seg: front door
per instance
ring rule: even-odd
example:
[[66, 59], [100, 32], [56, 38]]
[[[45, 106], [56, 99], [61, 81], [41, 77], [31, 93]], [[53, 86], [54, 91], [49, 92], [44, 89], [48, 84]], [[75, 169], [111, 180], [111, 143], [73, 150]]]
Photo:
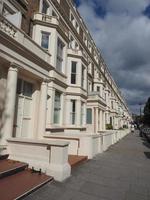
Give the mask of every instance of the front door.
[[14, 136], [17, 137], [28, 137], [28, 133], [29, 135], [31, 130], [32, 110], [32, 102], [33, 88], [33, 84], [30, 83], [24, 80], [20, 79], [18, 79], [17, 88], [16, 106], [15, 118], [14, 125]]

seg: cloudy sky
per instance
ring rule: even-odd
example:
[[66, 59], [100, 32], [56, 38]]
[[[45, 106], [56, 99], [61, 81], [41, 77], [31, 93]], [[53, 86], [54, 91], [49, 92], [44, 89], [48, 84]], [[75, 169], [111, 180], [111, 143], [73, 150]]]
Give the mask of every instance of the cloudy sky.
[[84, 19], [97, 45], [101, 50], [103, 56], [114, 78], [121, 90], [132, 112], [139, 113], [139, 103], [144, 103], [150, 95], [150, 0], [76, 0], [77, 7], [81, 15]]

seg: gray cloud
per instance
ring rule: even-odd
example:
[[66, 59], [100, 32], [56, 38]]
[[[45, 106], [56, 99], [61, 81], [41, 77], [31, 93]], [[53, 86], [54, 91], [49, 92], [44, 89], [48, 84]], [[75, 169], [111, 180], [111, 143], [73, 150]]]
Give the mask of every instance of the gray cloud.
[[[81, 5], [79, 6], [79, 10], [81, 14], [87, 23], [89, 28], [90, 29], [98, 47], [100, 48], [103, 55], [114, 78], [118, 84], [121, 89], [124, 96], [133, 112], [139, 112], [139, 102], [145, 102], [150, 94], [150, 47], [149, 43], [150, 39], [150, 21], [147, 17], [142, 14], [145, 9], [149, 4], [150, 0], [124, 0], [126, 1], [118, 0], [92, 0], [94, 1], [86, 0], [81, 0]], [[95, 10], [95, 6], [100, 6], [104, 8], [107, 12], [105, 17], [101, 18]]]
[[105, 5], [107, 10], [118, 14], [119, 13], [125, 12], [129, 14], [130, 13], [132, 15], [136, 15], [142, 12], [140, 11], [142, 10], [147, 6], [148, 2], [148, 0], [124, 0], [126, 1], [118, 0], [105, 0], [108, 2]]

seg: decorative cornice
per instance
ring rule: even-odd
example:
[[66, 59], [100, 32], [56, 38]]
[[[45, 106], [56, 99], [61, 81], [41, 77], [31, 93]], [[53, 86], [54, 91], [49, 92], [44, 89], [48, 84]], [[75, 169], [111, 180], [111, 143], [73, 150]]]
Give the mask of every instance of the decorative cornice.
[[58, 79], [54, 77], [50, 77], [51, 81], [52, 83], [52, 81], [60, 86], [64, 88], [67, 88], [69, 86], [67, 84]]
[[87, 99], [88, 97], [86, 95], [79, 93], [77, 93], [73, 92], [75, 93], [67, 92], [66, 91], [66, 95], [68, 95], [72, 96], [70, 95], [75, 96], [79, 96], [83, 98], [83, 99]]
[[74, 54], [67, 54], [68, 57], [78, 58], [82, 60], [86, 66], [87, 63], [88, 65], [88, 61], [82, 56]]
[[50, 83], [52, 80], [52, 78], [45, 78], [44, 77], [43, 82], [48, 83]]

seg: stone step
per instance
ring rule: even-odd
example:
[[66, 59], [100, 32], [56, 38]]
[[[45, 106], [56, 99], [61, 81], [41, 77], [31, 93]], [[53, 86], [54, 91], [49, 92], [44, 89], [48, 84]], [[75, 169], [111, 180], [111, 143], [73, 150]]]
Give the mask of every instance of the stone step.
[[88, 157], [86, 156], [70, 155], [68, 155], [68, 161], [71, 166], [71, 168], [72, 168], [88, 160]]
[[28, 164], [17, 161], [10, 160], [6, 159], [8, 160], [1, 160], [0, 163], [0, 179], [5, 177], [10, 176], [24, 170], [28, 167]]
[[0, 199], [5, 200], [7, 200], [20, 199], [29, 194], [40, 187], [49, 182], [53, 180], [53, 178], [42, 173], [40, 175], [37, 173], [32, 173], [32, 170], [28, 169], [25, 170], [7, 177], [0, 179]]

